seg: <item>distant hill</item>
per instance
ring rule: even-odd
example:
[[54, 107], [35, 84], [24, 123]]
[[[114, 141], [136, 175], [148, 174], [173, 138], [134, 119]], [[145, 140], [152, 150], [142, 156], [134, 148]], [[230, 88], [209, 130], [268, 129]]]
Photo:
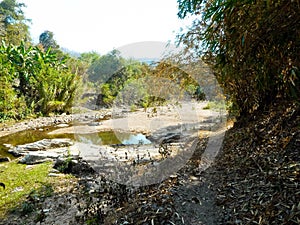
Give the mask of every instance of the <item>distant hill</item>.
[[141, 63], [145, 63], [149, 65], [153, 64], [154, 63], [158, 62], [161, 60], [158, 58], [137, 58], [139, 59], [135, 59], [137, 60], [141, 62]]
[[165, 42], [153, 41], [146, 41], [142, 42], [138, 42], [123, 46], [116, 50], [120, 51], [122, 57], [127, 58], [131, 58], [146, 62], [147, 63], [153, 61], [157, 61], [167, 55], [181, 51], [180, 50], [180, 48], [176, 48], [176, 46]]
[[76, 58], [80, 57], [81, 53], [79, 52], [74, 51], [67, 48], [62, 47], [59, 49], [65, 53], [69, 54], [71, 56]]

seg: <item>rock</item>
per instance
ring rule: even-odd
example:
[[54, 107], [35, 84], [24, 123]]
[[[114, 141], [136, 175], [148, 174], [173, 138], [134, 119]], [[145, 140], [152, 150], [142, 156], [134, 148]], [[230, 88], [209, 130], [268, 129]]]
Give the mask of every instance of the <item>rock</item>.
[[177, 133], [171, 133], [167, 134], [164, 138], [163, 136], [160, 140], [159, 138], [159, 144], [162, 144], [175, 142], [181, 138], [181, 134]]
[[37, 151], [39, 152], [33, 152], [29, 153], [23, 157], [19, 160], [20, 163], [30, 165], [42, 163], [49, 161], [51, 161], [59, 156], [57, 153], [42, 151]]
[[56, 127], [60, 128], [69, 127], [69, 125], [64, 123], [62, 124], [61, 124], [56, 125]]
[[89, 174], [93, 174], [95, 172], [92, 168], [87, 162], [83, 161], [75, 160], [71, 160], [71, 161], [67, 158], [59, 157], [61, 158], [57, 158], [54, 164], [54, 168], [64, 173], [71, 173], [77, 175]]
[[64, 138], [60, 138], [62, 139], [43, 139], [43, 140], [27, 144], [21, 145], [19, 145], [8, 150], [8, 152], [17, 157], [26, 155], [28, 153], [32, 151], [43, 151], [56, 148], [67, 147], [71, 146], [74, 144], [70, 139]]
[[59, 148], [51, 150], [45, 151], [37, 151], [29, 152], [20, 159], [19, 162], [24, 164], [31, 165], [45, 162], [50, 161], [55, 161], [59, 158], [60, 158], [64, 161], [71, 160], [75, 162], [79, 157], [79, 151], [73, 145], [72, 147], [66, 148]]
[[[58, 158], [62, 158], [72, 160], [76, 160], [80, 157], [79, 156], [80, 153], [78, 149], [75, 145], [69, 146], [69, 145], [73, 143], [67, 139], [61, 139], [60, 141], [57, 139], [53, 139], [54, 141], [53, 142], [48, 140], [49, 139], [45, 139], [43, 143], [43, 144], [47, 143], [49, 148], [45, 148], [46, 145], [40, 145], [40, 143], [36, 144], [37, 142], [25, 145], [19, 146], [18, 146], [8, 151], [11, 153], [16, 156], [24, 156], [18, 161], [21, 163], [31, 165], [45, 162], [50, 161], [54, 161]], [[55, 146], [63, 146], [65, 145], [68, 147], [62, 147], [52, 148]], [[36, 150], [37, 145], [38, 146], [42, 148], [40, 150]]]
[[66, 175], [59, 173], [49, 173], [48, 176], [51, 177], [63, 177]]
[[91, 122], [87, 124], [89, 125], [87, 126], [99, 126], [103, 124], [100, 122]]
[[8, 148], [12, 148], [14, 146], [11, 144], [3, 144], [4, 147]]
[[149, 136], [147, 136], [147, 140], [148, 139], [153, 142], [155, 142], [159, 144], [162, 144], [175, 142], [181, 138], [182, 136], [182, 134], [180, 133], [169, 133], [165, 134], [165, 132], [158, 132], [160, 133], [156, 133]]
[[36, 166], [34, 165], [27, 165], [25, 168], [26, 170], [30, 170], [34, 168]]
[[23, 187], [17, 187], [11, 192], [20, 192], [24, 190]]
[[58, 170], [53, 168], [54, 169], [52, 169], [48, 172], [53, 173], [60, 173]]
[[0, 157], [0, 163], [3, 162], [9, 162], [11, 160], [7, 157]]

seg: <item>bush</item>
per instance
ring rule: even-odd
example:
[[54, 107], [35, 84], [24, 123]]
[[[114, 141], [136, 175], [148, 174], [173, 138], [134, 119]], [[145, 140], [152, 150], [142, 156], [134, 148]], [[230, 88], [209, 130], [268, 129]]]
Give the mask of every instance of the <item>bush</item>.
[[18, 97], [17, 93], [13, 87], [13, 81], [11, 75], [13, 73], [13, 69], [9, 64], [4, 62], [1, 57], [0, 62], [0, 116], [0, 121], [2, 121], [12, 119], [21, 119], [26, 116], [29, 110], [27, 108], [26, 103], [23, 96]]
[[19, 46], [7, 45], [3, 42], [0, 48], [0, 120], [13, 119], [21, 119], [31, 113], [37, 113], [48, 114], [51, 112], [63, 112], [68, 111], [73, 104], [77, 89], [79, 86], [81, 78], [66, 67], [64, 63], [66, 59], [63, 59], [54, 52], [49, 51], [44, 52], [37, 47], [27, 47], [22, 42]]
[[254, 111], [268, 107], [277, 97], [299, 102], [300, 94], [300, 43], [299, 39], [300, 33], [300, 6], [299, 1], [256, 1], [252, 0], [246, 1], [217, 0], [209, 1], [197, 0], [193, 1], [185, 0], [178, 0], [179, 4], [179, 16], [183, 18], [189, 14], [202, 15], [194, 21], [190, 29], [179, 37], [179, 41], [186, 44], [187, 48], [192, 48], [200, 56], [213, 67], [216, 77], [224, 89], [225, 94], [229, 95], [234, 107], [238, 109], [241, 117], [251, 115]]
[[36, 76], [36, 81], [35, 83], [37, 91], [37, 96], [35, 100], [38, 108], [42, 113], [47, 115], [52, 112], [61, 112], [68, 111], [71, 107], [73, 103], [74, 97], [75, 99], [76, 90], [79, 85], [79, 79], [76, 75], [71, 73], [67, 70], [58, 70], [52, 67], [47, 64], [41, 64], [41, 69]]

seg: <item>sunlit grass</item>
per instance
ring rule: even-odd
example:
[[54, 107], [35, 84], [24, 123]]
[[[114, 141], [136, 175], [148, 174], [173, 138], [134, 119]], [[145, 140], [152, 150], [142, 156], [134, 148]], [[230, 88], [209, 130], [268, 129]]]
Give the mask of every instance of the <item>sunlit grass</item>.
[[17, 207], [25, 200], [28, 195], [34, 191], [43, 187], [51, 182], [52, 178], [48, 177], [49, 170], [51, 169], [52, 163], [48, 163], [40, 164], [30, 167], [23, 164], [19, 164], [15, 161], [12, 162], [0, 164], [0, 182], [4, 183], [6, 187], [4, 190], [1, 186], [0, 189], [0, 218], [2, 218], [11, 210]]
[[209, 102], [208, 102], [206, 106], [203, 107], [204, 110], [226, 110], [226, 106], [225, 102], [221, 101], [211, 101]]

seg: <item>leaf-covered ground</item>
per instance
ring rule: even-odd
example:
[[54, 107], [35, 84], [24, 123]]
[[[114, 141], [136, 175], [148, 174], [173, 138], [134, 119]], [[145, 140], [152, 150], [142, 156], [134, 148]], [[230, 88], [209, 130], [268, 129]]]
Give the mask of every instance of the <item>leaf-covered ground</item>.
[[300, 182], [300, 123], [299, 106], [283, 102], [272, 105], [268, 111], [258, 113], [250, 120], [242, 125], [236, 124], [232, 129], [227, 132], [222, 153], [217, 161], [216, 166], [219, 184], [218, 190], [217, 201], [218, 205], [223, 208], [222, 217], [223, 224], [300, 224]]

